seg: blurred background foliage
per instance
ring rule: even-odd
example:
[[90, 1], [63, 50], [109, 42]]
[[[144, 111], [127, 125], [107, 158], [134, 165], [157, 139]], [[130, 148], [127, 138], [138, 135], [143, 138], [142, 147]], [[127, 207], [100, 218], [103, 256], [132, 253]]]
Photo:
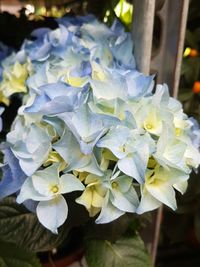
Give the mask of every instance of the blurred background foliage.
[[190, 7], [189, 12], [187, 26], [185, 41], [185, 48], [183, 58], [182, 68], [181, 79], [179, 94], [179, 98], [182, 102], [185, 110], [187, 114], [196, 118], [200, 121], [200, 1], [196, 0], [192, 0], [190, 3]]
[[[8, 0], [10, 1], [0, 0], [0, 31], [1, 41], [10, 46], [17, 48], [19, 48], [25, 37], [28, 37], [32, 30], [39, 27], [46, 27], [55, 28], [56, 24], [53, 19], [64, 16], [77, 15], [82, 15], [91, 13], [98, 17], [102, 21], [110, 25], [111, 25], [115, 18], [118, 18], [128, 31], [130, 28], [132, 19], [133, 7], [130, 0], [77, 0], [31, 0], [27, 1], [21, 0]], [[17, 12], [18, 8], [21, 11]], [[10, 11], [14, 13], [13, 15]]]

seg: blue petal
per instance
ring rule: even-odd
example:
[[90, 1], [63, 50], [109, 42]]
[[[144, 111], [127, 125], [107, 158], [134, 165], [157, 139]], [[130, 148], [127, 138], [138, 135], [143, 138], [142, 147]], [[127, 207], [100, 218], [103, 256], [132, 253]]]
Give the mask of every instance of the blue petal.
[[80, 151], [80, 147], [77, 141], [73, 135], [70, 131], [66, 129], [63, 135], [59, 141], [53, 144], [53, 147], [61, 156], [68, 164], [66, 171], [77, 170], [90, 172], [100, 176], [102, 175], [102, 173], [93, 154], [89, 155], [85, 155]]
[[48, 42], [44, 40], [37, 40], [33, 42], [29, 41], [28, 41], [24, 43], [24, 48], [31, 60], [42, 61], [46, 60], [49, 57], [51, 49], [51, 44]]
[[153, 88], [154, 83], [153, 80], [154, 76], [146, 76], [136, 71], [131, 71], [127, 73], [126, 77], [126, 81], [128, 89], [129, 98], [132, 99], [132, 98], [137, 99], [142, 97], [142, 96], [150, 94]]
[[59, 117], [65, 122], [76, 138], [80, 145], [80, 146], [82, 153], [86, 154], [87, 155], [91, 153], [94, 147], [97, 142], [101, 137], [109, 128], [110, 127], [121, 122], [116, 118], [108, 115], [98, 114], [92, 113], [87, 104], [80, 107], [78, 111], [71, 114], [67, 113], [60, 114]]
[[38, 39], [43, 39], [46, 34], [52, 30], [49, 28], [42, 27], [44, 28], [39, 28], [32, 31], [31, 35], [32, 37], [36, 37]]
[[0, 183], [0, 199], [1, 199], [16, 192], [20, 189], [26, 178], [27, 177], [20, 167], [18, 159], [15, 157], [10, 148], [5, 148], [7, 149], [3, 150], [5, 157], [5, 165], [2, 167], [3, 175], [2, 179]]
[[36, 213], [36, 210], [38, 203], [39, 202], [31, 200], [27, 200], [23, 202], [23, 205], [30, 211], [34, 213]]
[[66, 112], [71, 112], [75, 109], [79, 107], [87, 96], [88, 90], [86, 86], [84, 89], [72, 87], [64, 83], [58, 82], [59, 83], [54, 83], [41, 86], [39, 89], [41, 92], [41, 94], [37, 95], [32, 105], [32, 106], [25, 108], [25, 112], [34, 113], [36, 113], [48, 115], [52, 115], [61, 113]]

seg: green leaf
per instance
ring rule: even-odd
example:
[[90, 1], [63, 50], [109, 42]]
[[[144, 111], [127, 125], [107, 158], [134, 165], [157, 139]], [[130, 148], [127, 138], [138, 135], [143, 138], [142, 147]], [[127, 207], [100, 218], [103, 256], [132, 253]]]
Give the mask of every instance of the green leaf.
[[26, 249], [19, 248], [19, 247], [13, 244], [0, 241], [0, 266], [3, 267], [41, 267], [41, 265], [38, 259], [35, 254], [31, 252]]
[[124, 234], [127, 230], [130, 224], [133, 220], [133, 216], [129, 214], [125, 214], [116, 220], [110, 223], [104, 224], [96, 224], [93, 219], [88, 223], [86, 224], [85, 229], [85, 236], [87, 236], [87, 239], [106, 239], [113, 242], [120, 238], [120, 236]]
[[[60, 226], [58, 235], [53, 234], [42, 226], [39, 222], [35, 214], [31, 213], [24, 208], [23, 205], [19, 205], [15, 202], [15, 198], [9, 197], [0, 202], [0, 239], [5, 241], [15, 243], [22, 247], [26, 247], [32, 251], [37, 252], [52, 250], [54, 248], [60, 245], [66, 237], [70, 229], [80, 223], [80, 222], [75, 215], [76, 221], [72, 215], [61, 228]], [[74, 208], [75, 212], [80, 216], [81, 212]]]
[[131, 237], [124, 237], [118, 240], [114, 244], [106, 240], [97, 240], [91, 239], [86, 241], [86, 260], [89, 267], [134, 267], [152, 267], [151, 259], [145, 249], [144, 244], [140, 237], [136, 235], [137, 236]]

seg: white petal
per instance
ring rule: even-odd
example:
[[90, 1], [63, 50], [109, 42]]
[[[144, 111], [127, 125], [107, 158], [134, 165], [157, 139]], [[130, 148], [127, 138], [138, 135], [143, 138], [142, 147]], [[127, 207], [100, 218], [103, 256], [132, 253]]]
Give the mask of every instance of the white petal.
[[198, 149], [191, 145], [192, 146], [188, 146], [184, 155], [184, 156], [186, 159], [186, 163], [190, 166], [194, 168], [198, 168], [198, 167], [200, 163], [200, 153]]
[[162, 203], [156, 199], [147, 191], [144, 191], [146, 192], [142, 194], [142, 197], [139, 205], [136, 211], [137, 214], [141, 214], [145, 212], [153, 210], [159, 207]]
[[132, 184], [133, 180], [132, 178], [125, 175], [121, 175], [123, 176], [117, 176], [119, 177], [115, 178], [115, 181], [119, 184], [120, 190], [120, 191], [124, 193], [128, 191], [130, 188]]
[[188, 182], [186, 181], [183, 181], [179, 182], [173, 185], [174, 188], [182, 194], [184, 194], [186, 191], [188, 186]]
[[164, 183], [160, 182], [158, 185], [157, 182], [154, 186], [154, 184], [150, 184], [146, 185], [146, 188], [149, 193], [155, 198], [159, 201], [163, 203], [168, 206], [174, 210], [177, 208], [175, 194], [175, 192], [172, 186], [166, 183]]
[[38, 171], [34, 174], [32, 176], [32, 180], [34, 188], [42, 195], [47, 196], [53, 195], [53, 193], [51, 191], [51, 187], [52, 187], [59, 184], [58, 169], [58, 165], [56, 164], [54, 164], [44, 170], [40, 171]]
[[109, 201], [108, 200], [109, 195], [108, 193], [103, 204], [101, 212], [99, 216], [98, 217], [95, 222], [98, 224], [108, 223], [114, 220], [115, 220], [124, 214], [125, 212], [120, 210], [113, 206], [111, 202]]
[[63, 224], [67, 218], [68, 212], [68, 207], [66, 201], [62, 195], [58, 195], [57, 197], [53, 199], [48, 201], [43, 201], [38, 204], [36, 211], [38, 218], [41, 224], [48, 229], [54, 233], [57, 234], [58, 232], [57, 228]]
[[143, 182], [138, 170], [138, 169], [133, 158], [131, 157], [125, 157], [127, 158], [120, 159], [118, 162], [118, 166], [121, 171], [128, 175], [132, 177], [137, 181], [140, 183], [142, 183]]
[[69, 174], [65, 174], [61, 176], [59, 180], [60, 186], [60, 191], [62, 194], [71, 192], [76, 191], [80, 191], [84, 190], [85, 187], [84, 186], [79, 179], [74, 176], [75, 175]]
[[127, 155], [127, 151], [123, 151], [123, 150], [119, 148], [121, 147], [127, 143], [131, 138], [131, 131], [127, 127], [121, 126], [117, 126], [117, 127], [112, 129], [102, 138], [98, 141], [97, 146], [100, 147], [105, 148], [105, 147], [112, 151], [112, 152], [116, 157], [120, 159], [125, 157]]
[[118, 190], [112, 190], [113, 199], [112, 197], [111, 200], [111, 201], [114, 206], [118, 209], [122, 211], [129, 212], [133, 212], [131, 213], [135, 212], [136, 208], [126, 197], [126, 193], [124, 194], [122, 193]]
[[31, 199], [37, 201], [45, 200], [49, 200], [50, 198], [51, 197], [46, 197], [40, 194], [35, 190], [33, 186], [31, 177], [28, 177], [25, 181], [21, 188], [21, 190], [17, 198], [17, 202], [20, 203], [24, 202], [26, 200]]
[[134, 187], [132, 185], [128, 192], [126, 192], [126, 197], [129, 201], [133, 205], [136, 207], [138, 207], [139, 203], [139, 201], [137, 193]]
[[20, 166], [24, 172], [27, 176], [31, 176], [41, 165], [42, 164], [37, 164], [39, 163], [33, 161], [31, 158], [27, 159], [24, 158], [22, 159], [19, 158], [19, 162]]

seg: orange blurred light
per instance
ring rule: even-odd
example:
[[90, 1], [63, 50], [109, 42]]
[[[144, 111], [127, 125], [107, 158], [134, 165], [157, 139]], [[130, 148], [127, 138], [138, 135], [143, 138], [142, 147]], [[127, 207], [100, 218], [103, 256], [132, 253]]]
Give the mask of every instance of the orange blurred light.
[[199, 53], [196, 49], [191, 49], [190, 52], [189, 56], [192, 57], [196, 57], [200, 54]]
[[195, 81], [193, 85], [192, 91], [194, 92], [192, 93], [200, 93], [200, 81]]

